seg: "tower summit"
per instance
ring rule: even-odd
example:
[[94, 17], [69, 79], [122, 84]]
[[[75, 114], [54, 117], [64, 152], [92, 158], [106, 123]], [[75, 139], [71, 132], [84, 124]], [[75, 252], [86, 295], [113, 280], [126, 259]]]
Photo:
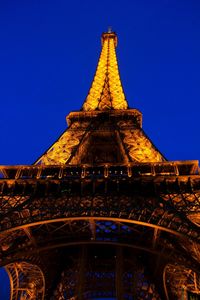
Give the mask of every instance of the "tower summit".
[[101, 38], [102, 48], [95, 75], [91, 87], [80, 112], [71, 112], [67, 118], [69, 127], [59, 139], [37, 160], [36, 164], [47, 165], [93, 163], [108, 163], [115, 162], [119, 163], [138, 162], [160, 162], [165, 161], [164, 157], [153, 144], [142, 129], [142, 115], [137, 109], [129, 109], [123, 90], [120, 78], [115, 50], [117, 45], [117, 36], [115, 32], [103, 33]]
[[117, 46], [117, 37], [115, 33], [110, 31], [106, 33], [103, 33], [101, 38], [102, 44], [102, 49], [97, 68], [92, 85], [90, 89], [87, 97], [83, 105], [83, 111], [87, 111], [98, 110], [102, 111], [115, 109], [116, 110], [123, 110], [128, 108], [128, 106], [123, 90], [120, 78], [117, 61], [115, 49]]
[[81, 110], [76, 112], [71, 112], [67, 117], [68, 127], [52, 146], [31, 166], [0, 166], [0, 266], [4, 266], [9, 275], [11, 286], [10, 299], [43, 300], [88, 300], [112, 298], [120, 300], [161, 300], [199, 299], [200, 287], [200, 178], [198, 161], [167, 161], [144, 132], [142, 128], [142, 113], [136, 109], [130, 109], [125, 98], [119, 74], [115, 50], [117, 45], [117, 35], [110, 31], [102, 34], [102, 49], [93, 82]]

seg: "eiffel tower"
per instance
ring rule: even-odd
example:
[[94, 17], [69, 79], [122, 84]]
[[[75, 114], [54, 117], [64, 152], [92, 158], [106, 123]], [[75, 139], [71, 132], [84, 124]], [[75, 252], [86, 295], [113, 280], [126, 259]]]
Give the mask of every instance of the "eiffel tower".
[[168, 161], [155, 146], [142, 129], [142, 115], [139, 110], [129, 108], [120, 79], [116, 55], [117, 34], [109, 30], [101, 36], [102, 48], [95, 75], [89, 92], [80, 111], [70, 113], [67, 117], [68, 128], [47, 151], [32, 165], [8, 166], [0, 166], [0, 263], [8, 272], [11, 289], [10, 300], [25, 300], [104, 299], [157, 300], [200, 299], [200, 229], [200, 179], [198, 161]]

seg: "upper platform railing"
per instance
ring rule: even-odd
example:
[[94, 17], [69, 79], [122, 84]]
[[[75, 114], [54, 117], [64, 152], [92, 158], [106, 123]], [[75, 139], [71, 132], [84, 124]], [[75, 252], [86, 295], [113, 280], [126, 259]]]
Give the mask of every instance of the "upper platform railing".
[[96, 178], [121, 177], [121, 178], [149, 176], [183, 176], [200, 175], [198, 161], [197, 160], [193, 161], [174, 161], [158, 163], [140, 163], [118, 164], [109, 164], [86, 165], [54, 165], [50, 166], [40, 165], [26, 165], [4, 166], [0, 166], [0, 180], [26, 180], [33, 179], [31, 180], [69, 179], [78, 178], [82, 179], [87, 178]]

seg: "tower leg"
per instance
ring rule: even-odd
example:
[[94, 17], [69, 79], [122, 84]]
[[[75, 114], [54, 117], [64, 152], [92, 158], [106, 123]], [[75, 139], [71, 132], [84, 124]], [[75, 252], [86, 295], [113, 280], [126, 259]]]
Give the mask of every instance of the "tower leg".
[[122, 249], [121, 247], [117, 247], [116, 252], [116, 298], [120, 300], [123, 300], [123, 254]]
[[86, 248], [87, 247], [83, 246], [80, 253], [79, 264], [78, 272], [78, 276], [77, 293], [76, 291], [77, 298], [78, 300], [82, 300], [85, 298], [83, 297], [84, 291], [85, 277], [85, 273], [86, 267], [85, 269], [86, 261]]

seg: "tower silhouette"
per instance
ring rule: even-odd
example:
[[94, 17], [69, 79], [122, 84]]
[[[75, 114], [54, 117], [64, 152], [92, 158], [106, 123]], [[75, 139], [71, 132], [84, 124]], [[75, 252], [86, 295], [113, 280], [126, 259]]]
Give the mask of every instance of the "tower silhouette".
[[0, 264], [6, 268], [10, 279], [12, 300], [27, 299], [32, 300], [49, 299], [53, 300], [76, 299], [91, 299], [106, 298], [148, 300], [167, 299], [199, 299], [200, 291], [200, 270], [199, 266], [200, 252], [200, 202], [200, 179], [198, 161], [168, 161], [154, 145], [142, 129], [142, 113], [138, 110], [129, 108], [120, 79], [116, 55], [117, 35], [110, 30], [102, 35], [102, 49], [94, 78], [88, 94], [80, 111], [70, 113], [67, 117], [68, 128], [58, 139], [32, 166], [0, 166], [0, 240]]

